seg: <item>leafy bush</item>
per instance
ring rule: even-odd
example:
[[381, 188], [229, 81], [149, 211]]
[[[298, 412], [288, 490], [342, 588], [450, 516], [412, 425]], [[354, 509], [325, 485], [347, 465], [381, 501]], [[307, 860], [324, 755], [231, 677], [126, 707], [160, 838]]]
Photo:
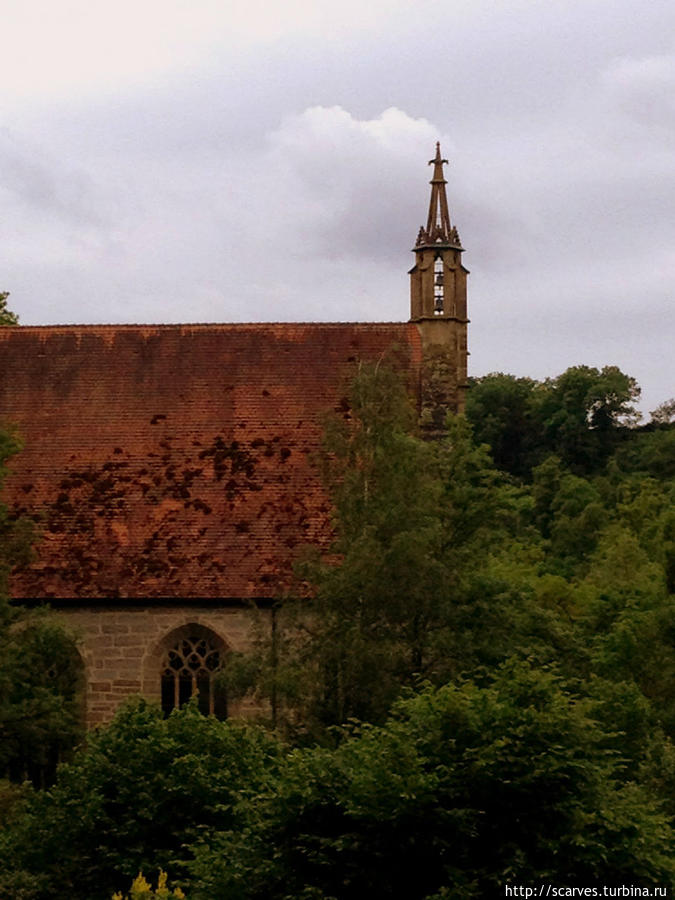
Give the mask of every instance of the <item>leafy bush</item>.
[[70, 764], [60, 767], [56, 784], [48, 791], [33, 793], [0, 838], [0, 884], [21, 878], [32, 882], [32, 892], [20, 896], [57, 900], [66, 896], [77, 900], [112, 894], [124, 879], [132, 879], [139, 871], [170, 870], [180, 879], [191, 854], [184, 845], [196, 839], [201, 830], [236, 828], [239, 821], [238, 807], [242, 797], [260, 790], [274, 771], [279, 753], [275, 740], [261, 730], [200, 715], [192, 705], [163, 719], [161, 711], [138, 697], [122, 708], [110, 726], [91, 735], [87, 747]]

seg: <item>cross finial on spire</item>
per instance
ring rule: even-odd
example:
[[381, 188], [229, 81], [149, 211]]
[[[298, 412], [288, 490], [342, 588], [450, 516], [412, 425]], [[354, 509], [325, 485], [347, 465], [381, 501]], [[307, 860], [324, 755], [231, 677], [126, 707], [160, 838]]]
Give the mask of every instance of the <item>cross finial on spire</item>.
[[436, 153], [435, 158], [429, 161], [429, 165], [434, 165], [433, 177], [430, 183], [432, 188], [426, 229], [422, 228], [418, 236], [416, 246], [444, 244], [462, 249], [456, 229], [451, 225], [445, 188], [446, 182], [443, 171], [443, 165], [448, 164], [448, 160], [441, 157], [440, 142], [436, 142]]
[[438, 183], [446, 184], [447, 183], [444, 177], [442, 165], [448, 164], [448, 160], [441, 157], [440, 142], [436, 141], [436, 153], [435, 158], [429, 161], [428, 165], [434, 165], [434, 172], [431, 184]]

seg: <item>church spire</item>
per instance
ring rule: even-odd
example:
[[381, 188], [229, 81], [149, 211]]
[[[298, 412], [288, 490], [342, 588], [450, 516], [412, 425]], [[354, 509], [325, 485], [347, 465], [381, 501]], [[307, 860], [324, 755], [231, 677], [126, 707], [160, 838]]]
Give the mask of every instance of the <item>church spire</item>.
[[423, 415], [430, 414], [434, 428], [441, 429], [448, 408], [459, 412], [464, 409], [464, 396], [467, 385], [467, 281], [468, 271], [462, 263], [463, 250], [457, 230], [450, 219], [443, 166], [447, 164], [441, 153], [440, 143], [436, 143], [436, 155], [428, 164], [434, 166], [426, 228], [422, 225], [414, 248], [415, 264], [409, 273], [411, 294], [410, 321], [418, 328], [421, 339], [424, 365], [439, 376], [427, 381], [428, 397], [422, 399]]
[[431, 182], [431, 193], [426, 228], [421, 226], [414, 250], [416, 262], [411, 272], [411, 320], [435, 319], [466, 321], [466, 277], [468, 273], [460, 261], [463, 251], [457, 229], [450, 220], [443, 167], [448, 161], [442, 157], [440, 142], [436, 142], [436, 156], [428, 163], [434, 167]]
[[433, 177], [431, 181], [431, 194], [426, 229], [421, 226], [416, 243], [416, 248], [429, 245], [453, 247], [461, 250], [461, 245], [457, 229], [451, 225], [445, 187], [447, 183], [444, 177], [443, 165], [448, 164], [448, 160], [441, 157], [440, 142], [436, 142], [436, 157], [429, 161], [429, 165], [434, 165]]

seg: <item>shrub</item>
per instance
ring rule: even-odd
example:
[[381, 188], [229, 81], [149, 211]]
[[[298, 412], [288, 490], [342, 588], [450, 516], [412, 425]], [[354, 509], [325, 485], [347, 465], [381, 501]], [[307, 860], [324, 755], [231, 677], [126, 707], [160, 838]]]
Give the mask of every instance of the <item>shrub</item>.
[[200, 715], [192, 704], [164, 719], [160, 710], [137, 697], [122, 708], [109, 726], [92, 735], [85, 750], [80, 752], [70, 764], [60, 767], [55, 785], [48, 791], [32, 793], [0, 838], [0, 884], [21, 878], [36, 883], [32, 893], [24, 896], [48, 900], [67, 897], [77, 900], [113, 893], [124, 879], [132, 879], [139, 871], [170, 870], [181, 879], [190, 853], [185, 845], [196, 839], [201, 830], [237, 828], [241, 798], [260, 789], [275, 768], [279, 750], [275, 740], [261, 730]]

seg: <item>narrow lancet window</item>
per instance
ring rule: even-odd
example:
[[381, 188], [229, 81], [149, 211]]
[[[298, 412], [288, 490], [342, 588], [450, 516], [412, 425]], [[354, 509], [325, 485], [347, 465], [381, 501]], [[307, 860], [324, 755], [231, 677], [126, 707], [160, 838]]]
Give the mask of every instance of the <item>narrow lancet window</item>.
[[434, 315], [443, 315], [444, 311], [444, 265], [442, 256], [438, 255], [435, 260], [434, 267]]

